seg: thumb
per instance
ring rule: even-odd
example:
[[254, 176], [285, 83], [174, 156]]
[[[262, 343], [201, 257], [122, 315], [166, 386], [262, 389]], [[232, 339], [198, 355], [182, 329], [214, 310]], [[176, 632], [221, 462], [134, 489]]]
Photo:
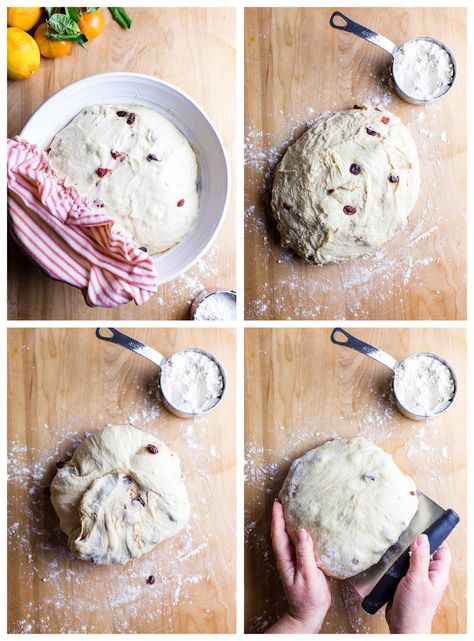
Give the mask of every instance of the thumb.
[[307, 577], [315, 568], [315, 563], [312, 538], [303, 528], [297, 532], [295, 546], [297, 573]]
[[430, 560], [430, 547], [428, 538], [426, 534], [420, 534], [411, 546], [411, 555], [409, 568], [406, 576], [417, 580], [426, 580], [428, 576]]

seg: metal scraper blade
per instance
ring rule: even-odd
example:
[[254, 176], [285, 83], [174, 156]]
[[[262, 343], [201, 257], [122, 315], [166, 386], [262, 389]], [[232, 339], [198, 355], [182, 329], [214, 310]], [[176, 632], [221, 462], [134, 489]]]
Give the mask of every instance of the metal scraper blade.
[[393, 564], [409, 547], [416, 537], [430, 527], [445, 511], [441, 506], [419, 491], [417, 492], [418, 502], [418, 508], [409, 525], [400, 536], [398, 541], [387, 550], [378, 562], [366, 570], [347, 580], [363, 599], [369, 594]]

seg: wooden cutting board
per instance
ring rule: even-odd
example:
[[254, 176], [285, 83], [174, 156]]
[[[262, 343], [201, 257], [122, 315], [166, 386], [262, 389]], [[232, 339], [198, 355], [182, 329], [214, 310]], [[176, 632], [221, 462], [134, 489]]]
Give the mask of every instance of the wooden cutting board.
[[[355, 335], [400, 359], [419, 351], [432, 351], [446, 359], [456, 371], [459, 383], [458, 395], [450, 410], [430, 422], [414, 422], [402, 416], [394, 407], [390, 394], [391, 375], [388, 369], [369, 358], [330, 342], [331, 329], [247, 329], [245, 335], [245, 420], [246, 460], [245, 525], [246, 529], [245, 576], [246, 632], [261, 632], [287, 611], [270, 544], [271, 509], [292, 461], [306, 451], [334, 437], [366, 436], [392, 455], [401, 469], [414, 478], [418, 488], [444, 507], [454, 509], [462, 520], [448, 539], [453, 558], [448, 588], [434, 622], [433, 631], [439, 633], [466, 633], [466, 334], [464, 329], [348, 329]], [[364, 613], [357, 596], [342, 582], [330, 580], [332, 603], [322, 629], [325, 633], [386, 633], [388, 629], [381, 611], [373, 616]]]
[[[389, 85], [389, 54], [357, 37], [329, 27], [331, 8], [252, 8], [245, 11], [245, 99], [246, 315], [247, 319], [466, 319], [466, 297], [466, 10], [442, 8], [352, 8], [340, 10], [354, 20], [381, 33], [398, 44], [420, 35], [430, 35], [446, 43], [455, 53], [460, 73], [450, 96], [427, 107], [413, 106], [399, 99]], [[380, 103], [400, 117], [409, 128], [415, 140], [420, 158], [422, 181], [419, 199], [410, 216], [407, 230], [392, 240], [373, 256], [334, 265], [316, 266], [307, 264], [287, 250], [282, 250], [278, 233], [270, 211], [269, 201], [274, 167], [286, 149], [320, 113], [345, 109], [371, 102]]]
[[[194, 420], [179, 419], [168, 413], [157, 399], [157, 367], [120, 347], [98, 341], [93, 329], [9, 329], [9, 434], [8, 438], [9, 474], [8, 630], [12, 633], [225, 633], [235, 632], [235, 442], [234, 419], [235, 339], [233, 330], [222, 329], [217, 333], [202, 329], [127, 329], [127, 333], [169, 355], [185, 347], [197, 346], [212, 352], [222, 362], [228, 377], [228, 389], [222, 403], [205, 417]], [[97, 566], [75, 559], [67, 549], [66, 536], [60, 532], [56, 515], [45, 491], [55, 474], [57, 460], [67, 460], [75, 444], [86, 434], [107, 425], [128, 422], [159, 437], [180, 457], [191, 505], [191, 517], [187, 528], [140, 559], [122, 566]], [[157, 577], [154, 586], [145, 582], [149, 575]]]
[[[127, 32], [114, 23], [108, 11], [103, 9], [105, 25], [101, 36], [89, 43], [87, 52], [75, 45], [67, 57], [55, 60], [41, 59], [40, 69], [31, 79], [8, 83], [8, 136], [18, 134], [32, 113], [51, 95], [72, 82], [94, 74], [116, 71], [141, 73], [154, 76], [176, 85], [200, 105], [214, 123], [222, 138], [230, 159], [231, 173], [235, 174], [235, 12], [233, 8], [129, 8], [128, 12], [133, 21], [132, 28]], [[188, 319], [190, 302], [202, 289], [235, 289], [235, 217], [233, 197], [223, 227], [214, 244], [198, 264], [173, 282], [160, 287], [158, 293], [147, 303], [139, 307], [132, 303], [112, 310], [87, 308], [81, 292], [67, 285], [50, 280], [23, 255], [13, 241], [9, 241], [8, 291], [9, 295], [8, 318], [27, 320], [60, 319]]]

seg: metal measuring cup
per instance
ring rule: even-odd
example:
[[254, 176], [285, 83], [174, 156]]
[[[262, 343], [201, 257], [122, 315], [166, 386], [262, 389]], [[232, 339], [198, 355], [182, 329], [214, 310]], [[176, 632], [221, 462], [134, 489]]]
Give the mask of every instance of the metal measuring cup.
[[[393, 373], [392, 380], [392, 390], [397, 409], [405, 416], [410, 419], [420, 421], [435, 418], [445, 412], [452, 404], [457, 392], [457, 379], [453, 369], [444, 359], [437, 355], [430, 352], [420, 352], [412, 355], [401, 361], [397, 361], [394, 357], [379, 349], [353, 336], [343, 328], [335, 328], [331, 334], [331, 340], [334, 344], [344, 346], [352, 349], [372, 358], [382, 364], [391, 369]], [[440, 362], [449, 369], [453, 381], [454, 387], [453, 393], [450, 399], [444, 407], [436, 414], [424, 415], [417, 414], [411, 411], [402, 404], [398, 397], [396, 389], [397, 375], [402, 364], [409, 360], [420, 356], [427, 356]], [[346, 340], [342, 340], [337, 338], [338, 333], [343, 334]]]
[[[218, 359], [213, 355], [205, 350], [198, 348], [186, 348], [175, 353], [168, 357], [164, 356], [156, 350], [141, 342], [126, 335], [114, 328], [96, 328], [96, 337], [101, 340], [119, 345], [148, 359], [160, 368], [159, 384], [164, 405], [169, 412], [180, 418], [192, 418], [206, 414], [215, 408], [221, 401], [224, 395], [226, 388], [226, 377], [224, 368]], [[162, 384], [163, 374], [166, 374], [166, 367], [173, 355], [189, 351], [193, 351], [204, 355], [216, 363], [220, 371], [223, 384], [221, 393], [215, 404], [207, 410], [200, 412], [187, 412], [180, 409], [173, 405], [166, 397]], [[102, 333], [105, 330], [111, 332], [111, 335], [106, 335]]]
[[[331, 27], [351, 33], [380, 47], [392, 55], [391, 72], [397, 94], [405, 101], [416, 105], [432, 103], [447, 95], [451, 90], [454, 85], [457, 75], [457, 64], [453, 52], [442, 42], [434, 38], [427, 36], [421, 36], [410, 40], [398, 46], [386, 37], [352, 20], [340, 12], [335, 10], [330, 17], [330, 23]], [[422, 40], [432, 42], [444, 49], [449, 55], [453, 68], [453, 76], [449, 87], [444, 93], [437, 97], [430, 100], [417, 98], [409, 95], [399, 85], [394, 69], [394, 63], [397, 54], [404, 45], [418, 40]], [[335, 21], [336, 16], [344, 20], [344, 24], [337, 24]]]
[[195, 321], [195, 316], [198, 309], [202, 302], [207, 298], [214, 295], [219, 294], [225, 294], [231, 296], [236, 302], [237, 296], [236, 291], [232, 290], [202, 290], [193, 300], [190, 309], [190, 319]]

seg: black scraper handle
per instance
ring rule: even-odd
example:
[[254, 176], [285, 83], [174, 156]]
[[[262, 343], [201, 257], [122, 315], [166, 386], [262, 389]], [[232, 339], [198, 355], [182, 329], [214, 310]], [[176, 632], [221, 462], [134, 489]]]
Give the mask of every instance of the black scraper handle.
[[[408, 548], [395, 562], [371, 591], [364, 599], [362, 603], [362, 608], [370, 614], [374, 614], [384, 605], [392, 600], [399, 582], [408, 571], [410, 559]], [[430, 547], [430, 554], [433, 554], [440, 546], [459, 522], [460, 518], [453, 510], [448, 509], [423, 532], [428, 536]]]

